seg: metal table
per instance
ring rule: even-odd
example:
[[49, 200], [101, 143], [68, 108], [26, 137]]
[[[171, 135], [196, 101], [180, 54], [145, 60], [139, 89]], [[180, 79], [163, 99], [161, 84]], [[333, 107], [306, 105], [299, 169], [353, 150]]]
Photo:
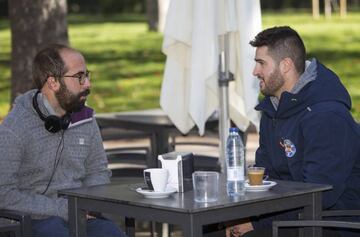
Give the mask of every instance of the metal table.
[[[196, 237], [203, 236], [203, 226], [210, 224], [226, 222], [257, 215], [270, 213], [297, 208], [303, 208], [304, 214], [304, 219], [316, 220], [321, 218], [320, 214], [322, 209], [321, 200], [321, 192], [327, 190], [331, 189], [331, 185], [327, 185], [281, 181], [276, 181], [279, 183], [269, 191], [263, 192], [248, 192], [237, 200], [233, 200], [226, 195], [226, 185], [223, 181], [219, 191], [221, 195], [217, 202], [203, 204], [194, 202], [193, 197], [193, 192], [189, 191], [185, 193], [176, 193], [167, 198], [159, 199], [148, 199], [130, 189], [128, 185], [112, 184], [77, 189], [65, 190], [59, 192], [60, 195], [67, 195], [69, 203], [69, 215], [70, 233], [72, 237], [81, 237], [86, 236], [86, 211], [95, 211], [115, 214], [126, 217], [127, 235], [130, 237], [134, 237], [135, 219], [148, 220], [176, 224], [182, 227], [183, 236], [190, 237]], [[320, 236], [321, 229], [309, 227], [305, 229], [305, 236]]]
[[[142, 131], [146, 132], [150, 134], [151, 146], [151, 160], [146, 164], [150, 167], [158, 167], [157, 159], [157, 155], [166, 153], [170, 151], [169, 144], [169, 137], [171, 132], [179, 133], [179, 132], [166, 114], [160, 109], [154, 109], [152, 110], [132, 111], [128, 112], [108, 113], [96, 114], [96, 119], [100, 127], [109, 127], [126, 129], [131, 130]], [[206, 124], [207, 128], [214, 127], [218, 126], [218, 119], [212, 118]]]

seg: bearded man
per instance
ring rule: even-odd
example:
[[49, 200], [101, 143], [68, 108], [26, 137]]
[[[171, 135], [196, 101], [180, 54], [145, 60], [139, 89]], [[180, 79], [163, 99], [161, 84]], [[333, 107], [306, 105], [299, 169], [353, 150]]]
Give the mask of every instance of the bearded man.
[[[109, 183], [111, 174], [107, 167], [107, 161], [98, 126], [94, 117], [93, 110], [85, 105], [86, 99], [90, 92], [90, 73], [87, 69], [84, 57], [76, 50], [63, 45], [51, 45], [37, 53], [33, 62], [33, 79], [37, 89], [28, 92], [16, 98], [13, 108], [0, 126], [0, 209], [6, 209], [24, 212], [31, 214], [32, 222], [32, 237], [68, 237], [68, 203], [66, 197], [58, 197], [57, 191], [61, 189], [75, 188]], [[106, 219], [101, 216], [88, 215], [87, 230], [87, 236], [104, 236], [121, 237], [125, 236], [112, 221]]]
[[[360, 129], [350, 113], [351, 105], [351, 99], [347, 91], [336, 74], [315, 59], [306, 61], [306, 52], [304, 44], [298, 33], [288, 26], [268, 28], [260, 33], [249, 43], [256, 48], [254, 75], [258, 78], [261, 92], [265, 97], [255, 108], [262, 112], [259, 147], [256, 152], [256, 166], [265, 167], [267, 175], [272, 179], [287, 180], [301, 182], [328, 184], [333, 186], [332, 190], [323, 193], [323, 209], [329, 210], [346, 209], [360, 209]], [[234, 236], [271, 236], [271, 225], [273, 220], [286, 220], [297, 219], [301, 210], [295, 210], [291, 212], [279, 213], [271, 215], [252, 217], [251, 222], [247, 222], [230, 229]], [[359, 232], [340, 232], [324, 229], [323, 236], [360, 236]], [[297, 236], [297, 230], [280, 228], [280, 236]]]

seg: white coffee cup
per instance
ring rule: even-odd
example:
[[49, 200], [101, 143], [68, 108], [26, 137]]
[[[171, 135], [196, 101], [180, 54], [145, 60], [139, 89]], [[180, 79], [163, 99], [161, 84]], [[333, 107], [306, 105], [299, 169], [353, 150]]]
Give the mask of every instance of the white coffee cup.
[[145, 183], [147, 184], [149, 190], [151, 190], [157, 192], [163, 192], [166, 190], [166, 186], [168, 182], [169, 173], [167, 169], [161, 168], [149, 168], [151, 169], [146, 169], [143, 171]]

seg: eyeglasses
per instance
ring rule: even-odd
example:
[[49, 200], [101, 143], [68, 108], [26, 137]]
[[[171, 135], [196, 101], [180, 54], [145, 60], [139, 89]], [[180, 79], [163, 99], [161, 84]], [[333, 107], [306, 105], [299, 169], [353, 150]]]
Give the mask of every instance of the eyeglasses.
[[82, 85], [85, 83], [86, 79], [90, 80], [90, 71], [86, 70], [85, 72], [80, 72], [76, 74], [72, 75], [65, 75], [62, 77], [66, 77], [77, 78], [79, 80], [79, 84]]

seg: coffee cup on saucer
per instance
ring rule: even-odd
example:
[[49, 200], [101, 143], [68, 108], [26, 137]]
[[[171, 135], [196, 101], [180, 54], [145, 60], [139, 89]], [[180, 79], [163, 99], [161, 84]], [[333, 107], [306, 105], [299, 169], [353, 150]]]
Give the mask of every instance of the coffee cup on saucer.
[[263, 185], [264, 176], [265, 168], [263, 167], [257, 167], [251, 166], [253, 167], [248, 167], [247, 171], [249, 183], [249, 185]]
[[148, 168], [150, 169], [146, 169], [143, 171], [145, 183], [147, 184], [148, 190], [156, 192], [165, 192], [168, 181], [169, 173], [167, 169], [161, 168]]

